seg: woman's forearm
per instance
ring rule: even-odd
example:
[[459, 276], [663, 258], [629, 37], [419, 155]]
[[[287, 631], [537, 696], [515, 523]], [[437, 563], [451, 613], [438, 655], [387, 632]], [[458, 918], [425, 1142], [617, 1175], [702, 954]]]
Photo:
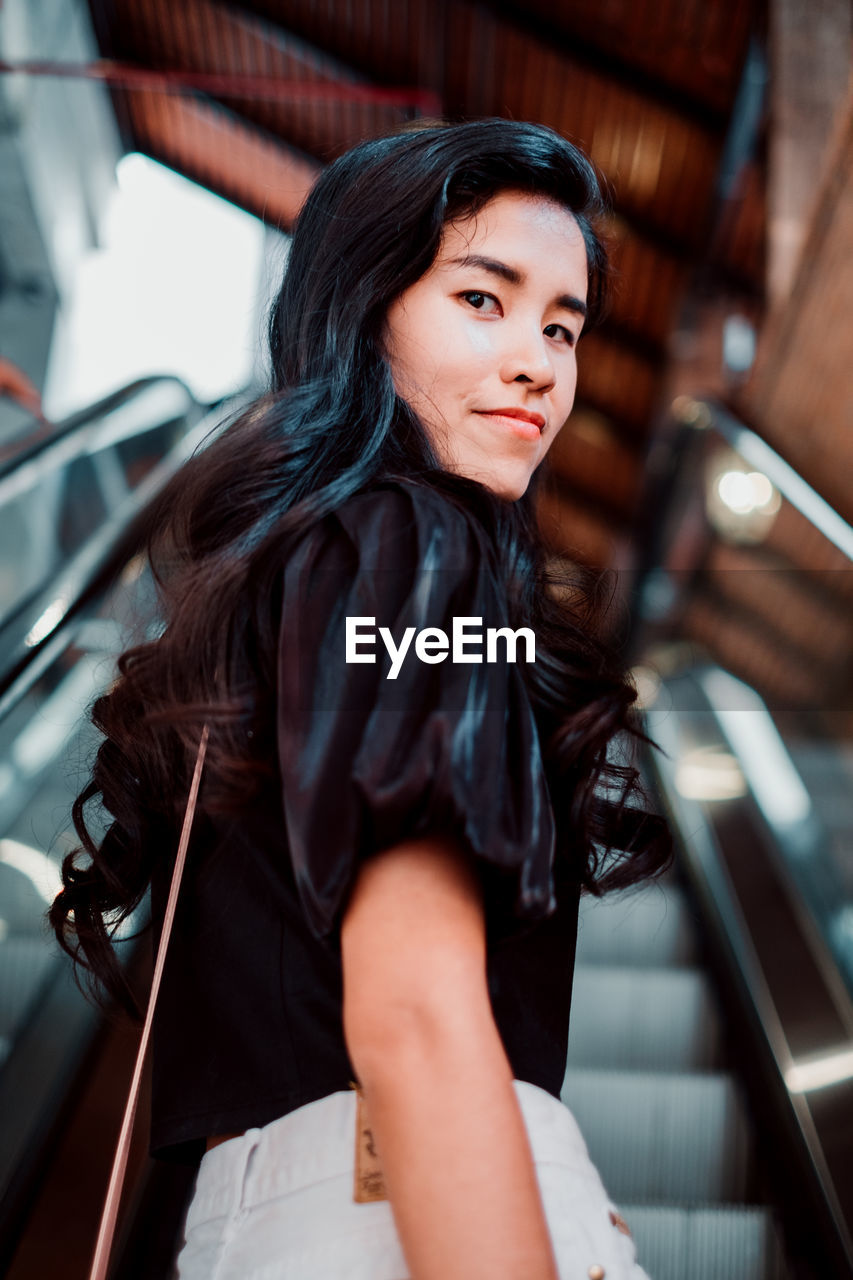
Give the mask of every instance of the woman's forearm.
[[510, 1069], [496, 1029], [485, 1022], [482, 1028], [468, 1027], [462, 1035], [447, 1034], [444, 1027], [412, 1034], [383, 1058], [357, 1063], [369, 1117], [397, 1228], [413, 1280], [558, 1280], [529, 1144]]
[[341, 937], [344, 981], [344, 1029], [350, 1056], [360, 1081], [396, 1224], [413, 1280], [558, 1280], [528, 1140], [504, 1047], [495, 1023], [487, 985], [484, 911], [480, 884], [471, 859], [450, 838], [424, 837], [378, 853], [362, 865], [343, 921]]

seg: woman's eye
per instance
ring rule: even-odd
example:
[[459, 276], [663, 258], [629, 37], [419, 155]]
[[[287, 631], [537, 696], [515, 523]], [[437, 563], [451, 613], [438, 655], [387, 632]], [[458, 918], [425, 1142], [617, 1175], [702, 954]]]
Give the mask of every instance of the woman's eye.
[[470, 305], [476, 309], [490, 313], [498, 307], [497, 300], [492, 295], [477, 291], [464, 291], [460, 296], [464, 298]]
[[547, 337], [557, 337], [559, 334], [567, 344], [571, 346], [575, 345], [575, 334], [562, 325], [554, 324], [547, 325], [544, 331]]

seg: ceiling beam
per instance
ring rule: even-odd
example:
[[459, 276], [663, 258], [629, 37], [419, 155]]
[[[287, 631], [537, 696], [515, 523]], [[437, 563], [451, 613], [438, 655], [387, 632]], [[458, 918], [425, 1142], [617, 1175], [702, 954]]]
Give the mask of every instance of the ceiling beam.
[[[513, 23], [528, 35], [538, 39], [566, 58], [640, 94], [645, 98], [689, 121], [707, 132], [722, 135], [726, 129], [728, 113], [697, 94], [667, 83], [654, 73], [629, 60], [613, 47], [605, 50], [575, 28], [568, 30], [569, 18], [548, 18], [531, 10], [529, 6], [516, 0], [479, 0], [480, 4], [498, 17]], [[555, 5], [557, 11], [571, 7]]]
[[[445, 60], [440, 82], [428, 79], [430, 60], [420, 67], [408, 42], [398, 49], [406, 74], [442, 94], [445, 116], [455, 120], [486, 114], [504, 114], [499, 101], [494, 100], [489, 38], [499, 41], [505, 57], [507, 39], [518, 37], [532, 57], [561, 65], [560, 86], [582, 80], [589, 95], [603, 99], [602, 110], [596, 114], [596, 139], [578, 139], [562, 121], [519, 111], [514, 97], [505, 112], [516, 118], [541, 118], [594, 153], [599, 133], [612, 144], [607, 156], [592, 154], [593, 159], [612, 181], [610, 149], [614, 148], [632, 172], [646, 154], [663, 145], [676, 153], [674, 164], [688, 165], [691, 180], [696, 181], [695, 167], [687, 163], [698, 147], [714, 156], [725, 135], [725, 116], [696, 124], [669, 102], [660, 104], [654, 76], [642, 85], [628, 84], [600, 54], [590, 54], [593, 63], [588, 66], [576, 42], [563, 31], [516, 6], [495, 6], [476, 0], [431, 0], [430, 13], [442, 26]], [[234, 13], [253, 14], [269, 27], [271, 38], [296, 39], [305, 52], [336, 62], [341, 77], [364, 78], [373, 84], [388, 84], [390, 73], [400, 65], [384, 32], [374, 44], [344, 39], [346, 32], [331, 30], [326, 44], [317, 25], [307, 21], [314, 11], [298, 5], [285, 14], [279, 0], [248, 0], [243, 5], [226, 4]], [[704, 213], [681, 220], [669, 216], [656, 224], [653, 207], [633, 199], [630, 184], [615, 184], [615, 202], [621, 219], [658, 250], [685, 263], [693, 261], [703, 240]], [[613, 103], [606, 112], [608, 82], [617, 95], [624, 118], [614, 118]], [[371, 12], [369, 3], [354, 8], [352, 22], [368, 22]], [[486, 102], [479, 102], [476, 81], [477, 67], [483, 68]], [[405, 9], [410, 24], [424, 7], [424, 0]], [[328, 159], [302, 138], [293, 138], [297, 145], [323, 159]], [[455, 74], [450, 74], [451, 59], [460, 58]], [[669, 124], [674, 136], [657, 137]]]

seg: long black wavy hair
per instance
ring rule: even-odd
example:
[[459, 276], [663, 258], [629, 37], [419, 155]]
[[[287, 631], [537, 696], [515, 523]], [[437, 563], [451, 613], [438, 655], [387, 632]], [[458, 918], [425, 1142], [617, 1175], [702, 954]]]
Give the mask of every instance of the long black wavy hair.
[[[487, 526], [507, 592], [513, 625], [534, 627], [538, 661], [524, 665], [563, 848], [583, 888], [596, 894], [654, 875], [669, 861], [672, 840], [662, 818], [642, 810], [638, 770], [608, 758], [608, 744], [621, 731], [648, 742], [631, 708], [637, 694], [614, 650], [593, 624], [605, 577], [578, 566], [568, 591], [557, 591], [533, 513], [537, 477], [517, 503], [498, 497], [476, 482], [443, 471], [420, 419], [396, 392], [381, 341], [385, 316], [395, 298], [424, 275], [436, 258], [445, 224], [474, 214], [501, 191], [516, 190], [551, 199], [572, 212], [585, 239], [588, 267], [588, 329], [601, 317], [606, 295], [607, 257], [597, 225], [606, 209], [596, 173], [583, 153], [548, 127], [496, 118], [454, 125], [431, 124], [360, 144], [330, 165], [315, 184], [295, 227], [282, 287], [270, 315], [271, 386], [183, 467], [160, 504], [148, 550], [158, 584], [165, 627], [158, 640], [129, 649], [120, 658], [115, 686], [95, 702], [91, 718], [104, 735], [89, 782], [72, 807], [81, 846], [63, 860], [63, 889], [48, 914], [62, 947], [124, 1007], [135, 1007], [110, 942], [113, 931], [143, 899], [158, 859], [171, 860], [202, 724], [211, 727], [200, 814], [238, 813], [277, 773], [272, 714], [283, 560], [305, 531], [356, 493], [383, 477], [402, 476], [440, 490]], [[112, 821], [99, 843], [87, 822], [86, 806], [98, 798]]]

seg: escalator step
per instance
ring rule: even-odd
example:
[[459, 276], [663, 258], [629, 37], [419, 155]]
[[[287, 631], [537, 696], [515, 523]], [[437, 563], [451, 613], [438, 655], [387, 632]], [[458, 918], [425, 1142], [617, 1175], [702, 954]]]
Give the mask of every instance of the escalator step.
[[561, 1095], [577, 1119], [592, 1158], [599, 1169], [606, 1187], [614, 1199], [679, 1204], [694, 1202], [737, 1202], [746, 1200], [752, 1172], [752, 1146], [739, 1089], [730, 1075], [629, 1072], [568, 1068]]
[[673, 884], [667, 882], [630, 890], [611, 893], [600, 899], [585, 895], [581, 901], [577, 963], [585, 965], [600, 963], [651, 967], [693, 965], [697, 962], [696, 926], [682, 892]]
[[601, 964], [584, 966], [575, 970], [568, 1057], [569, 1066], [669, 1071], [714, 1070], [722, 1065], [720, 1020], [707, 979], [700, 970], [681, 968], [656, 969], [612, 967]]
[[638, 1260], [653, 1280], [785, 1280], [787, 1273], [776, 1227], [770, 1211], [757, 1207], [689, 1208], [622, 1204], [620, 1211], [628, 1224], [637, 1246]]

